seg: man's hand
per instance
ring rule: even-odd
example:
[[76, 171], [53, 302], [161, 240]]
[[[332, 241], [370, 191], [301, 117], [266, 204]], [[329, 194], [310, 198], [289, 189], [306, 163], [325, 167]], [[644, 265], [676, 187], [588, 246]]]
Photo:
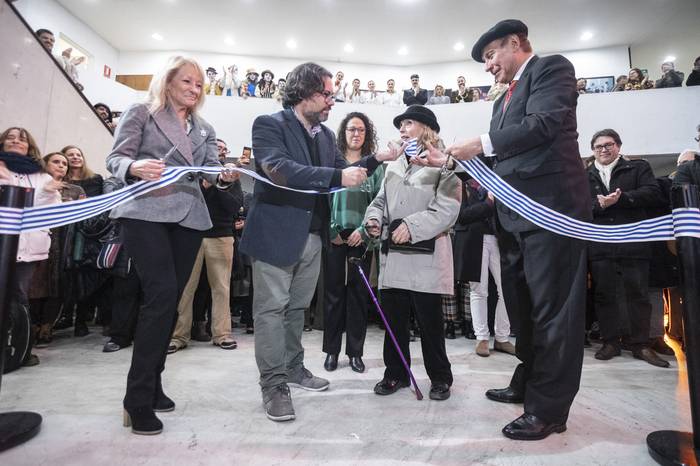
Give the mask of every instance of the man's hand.
[[236, 168], [235, 164], [228, 163], [224, 165], [224, 169], [220, 173], [218, 177], [219, 180], [224, 183], [232, 183], [240, 178], [240, 173], [232, 169]]
[[403, 221], [392, 233], [392, 238], [393, 242], [397, 244], [401, 244], [409, 242], [411, 238], [410, 232], [406, 224]]
[[129, 173], [133, 176], [145, 180], [152, 181], [156, 181], [160, 179], [165, 169], [165, 162], [159, 159], [142, 159], [144, 160], [139, 160], [132, 163], [129, 168]]
[[337, 234], [336, 237], [331, 240], [331, 243], [338, 246], [342, 245], [345, 242], [339, 234]]
[[483, 149], [480, 137], [474, 137], [457, 144], [452, 145], [446, 149], [445, 153], [450, 155], [456, 159], [463, 160], [470, 160], [483, 153]]
[[448, 156], [444, 153], [430, 144], [426, 143], [425, 151], [418, 156], [418, 155], [411, 159], [411, 163], [419, 166], [442, 167], [447, 160]]
[[613, 205], [617, 203], [622, 193], [619, 187], [616, 191], [606, 196], [602, 195], [598, 195], [597, 198], [599, 205], [604, 209]]
[[365, 230], [368, 236], [372, 238], [376, 238], [380, 236], [381, 230], [380, 225], [378, 221], [374, 219], [369, 219], [365, 225]]
[[360, 184], [366, 180], [367, 176], [367, 172], [366, 168], [360, 167], [348, 167], [342, 170], [342, 181], [341, 183], [343, 187], [351, 187], [356, 186]]
[[393, 161], [397, 159], [404, 151], [408, 145], [406, 141], [400, 146], [395, 143], [390, 141], [386, 150], [378, 152], [374, 155], [376, 160], [382, 162]]
[[359, 229], [357, 229], [351, 233], [347, 240], [347, 242], [348, 246], [352, 247], [356, 247], [362, 244], [363, 240], [362, 241], [362, 236]]

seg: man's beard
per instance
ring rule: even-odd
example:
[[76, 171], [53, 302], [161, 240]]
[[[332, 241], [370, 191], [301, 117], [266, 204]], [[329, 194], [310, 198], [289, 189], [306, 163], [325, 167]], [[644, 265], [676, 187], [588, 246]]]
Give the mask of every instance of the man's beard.
[[304, 118], [312, 125], [310, 126], [316, 126], [323, 122], [327, 120], [327, 115], [323, 115], [323, 110], [316, 112], [308, 111], [303, 113]]

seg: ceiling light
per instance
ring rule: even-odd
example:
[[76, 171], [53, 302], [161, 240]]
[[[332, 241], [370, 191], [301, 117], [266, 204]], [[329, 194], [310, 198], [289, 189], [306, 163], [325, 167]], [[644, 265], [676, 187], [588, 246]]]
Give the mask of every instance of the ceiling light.
[[297, 47], [297, 42], [293, 39], [288, 39], [286, 43], [287, 48], [292, 49], [296, 49]]
[[402, 46], [398, 49], [397, 53], [400, 55], [404, 55], [404, 56], [408, 54], [408, 49], [406, 46]]
[[458, 42], [454, 44], [453, 49], [458, 52], [463, 50], [465, 46], [464, 45], [462, 42]]
[[676, 58], [675, 56], [669, 55], [664, 58], [664, 62], [675, 62]]
[[151, 37], [156, 40], [161, 41], [165, 38], [160, 34], [158, 33], [153, 33]]
[[348, 53], [350, 53], [354, 52], [354, 48], [352, 44], [351, 43], [347, 43], [344, 47], [344, 51]]
[[235, 42], [233, 38], [229, 36], [227, 36], [224, 40], [225, 44], [231, 46], [235, 45]]
[[581, 34], [580, 39], [580, 40], [585, 41], [587, 41], [593, 38], [594, 36], [593, 32], [589, 31], [585, 31]]

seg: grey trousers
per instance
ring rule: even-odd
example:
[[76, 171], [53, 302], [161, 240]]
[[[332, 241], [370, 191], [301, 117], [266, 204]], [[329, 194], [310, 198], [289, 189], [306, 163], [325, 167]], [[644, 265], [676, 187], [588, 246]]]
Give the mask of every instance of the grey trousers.
[[289, 376], [294, 376], [303, 370], [304, 350], [301, 343], [301, 338], [304, 322], [304, 310], [309, 306], [315, 290], [320, 270], [322, 242], [319, 235], [310, 234], [301, 257], [295, 265], [281, 268], [259, 260], [253, 260], [252, 266], [255, 291], [253, 298], [253, 308], [256, 362], [260, 373], [260, 384], [263, 391], [280, 384], [287, 383]]

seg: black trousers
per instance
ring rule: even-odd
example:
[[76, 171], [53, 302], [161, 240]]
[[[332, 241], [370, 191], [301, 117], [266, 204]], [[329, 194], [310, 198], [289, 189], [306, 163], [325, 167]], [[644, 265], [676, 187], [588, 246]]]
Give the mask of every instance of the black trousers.
[[[351, 258], [360, 258], [365, 250], [364, 246], [356, 247], [351, 247], [345, 244], [341, 245], [331, 244], [327, 250], [326, 259], [324, 289], [324, 322], [323, 351], [328, 354], [340, 354], [343, 331], [346, 331], [346, 355], [350, 357], [362, 357], [367, 325], [369, 293], [364, 284], [356, 265], [346, 262]], [[370, 254], [362, 262], [363, 271], [368, 275], [371, 265], [372, 255]], [[347, 286], [346, 283], [346, 264], [347, 266]]]
[[[443, 319], [440, 294], [424, 293], [399, 289], [381, 289], [382, 306], [389, 324], [394, 333], [404, 356], [410, 365], [411, 361], [409, 343], [410, 312], [413, 311], [421, 330], [421, 349], [427, 373], [432, 383], [446, 383], [451, 386], [453, 381], [450, 362], [447, 357], [445, 346]], [[409, 377], [394, 346], [387, 332], [384, 339], [383, 356], [386, 367], [384, 377], [409, 382]]]
[[133, 265], [126, 277], [120, 277], [116, 276], [113, 278], [112, 309], [112, 319], [110, 329], [110, 336], [112, 341], [123, 347], [130, 345], [133, 339], [140, 306], [142, 300], [140, 280], [134, 266]]
[[605, 259], [591, 261], [590, 267], [594, 296], [595, 311], [598, 317], [602, 339], [606, 342], [618, 344], [621, 338], [625, 338], [626, 342], [633, 346], [639, 347], [648, 345], [651, 313], [651, 307], [648, 290], [649, 276], [649, 261], [634, 259]]
[[501, 254], [503, 293], [512, 323], [514, 319], [518, 329], [516, 348], [516, 355], [522, 362], [517, 366], [510, 385], [525, 395], [524, 412], [535, 415], [549, 422], [566, 422], [570, 407], [579, 388], [583, 356], [587, 262], [587, 250], [584, 242], [557, 235], [544, 229], [520, 233], [499, 232], [499, 246]]
[[202, 232], [182, 227], [177, 224], [159, 223], [130, 219], [120, 219], [126, 251], [134, 262], [143, 290], [143, 303], [140, 309], [135, 334], [131, 365], [127, 379], [127, 388], [124, 403], [124, 408], [150, 408], [161, 389], [161, 374], [164, 369], [168, 345], [177, 317], [177, 304], [188, 279], [202, 240]]

